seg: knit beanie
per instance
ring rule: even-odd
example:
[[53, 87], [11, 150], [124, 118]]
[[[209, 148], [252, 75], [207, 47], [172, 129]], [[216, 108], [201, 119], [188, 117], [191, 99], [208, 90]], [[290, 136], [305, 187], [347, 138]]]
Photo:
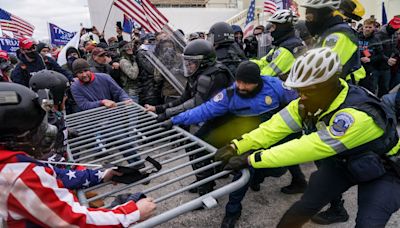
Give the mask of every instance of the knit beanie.
[[241, 63], [240, 63], [238, 67], [236, 72], [235, 79], [238, 80], [242, 81], [246, 83], [252, 83], [257, 84], [261, 82], [260, 70], [258, 65], [256, 63], [249, 61], [245, 61]]
[[87, 70], [90, 70], [90, 67], [88, 63], [85, 59], [79, 58], [80, 59], [76, 59], [72, 64], [72, 68], [73, 72], [75, 75], [80, 72]]

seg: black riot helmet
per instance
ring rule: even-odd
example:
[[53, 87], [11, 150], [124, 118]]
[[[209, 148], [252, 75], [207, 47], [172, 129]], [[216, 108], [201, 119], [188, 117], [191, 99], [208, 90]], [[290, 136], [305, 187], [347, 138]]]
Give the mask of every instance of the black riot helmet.
[[41, 107], [38, 95], [27, 87], [14, 83], [4, 82], [0, 84], [0, 145], [4, 146], [8, 149], [16, 151], [21, 150], [26, 152], [36, 157], [49, 151], [53, 146], [57, 132], [57, 128], [55, 126], [47, 124], [46, 112]]
[[189, 77], [196, 73], [199, 69], [203, 69], [214, 64], [216, 60], [216, 53], [214, 48], [211, 43], [205, 40], [201, 39], [197, 39], [188, 43], [184, 50], [183, 56], [184, 62], [184, 73], [185, 77]]
[[217, 22], [219, 23], [215, 23], [210, 29], [208, 34], [207, 35], [207, 40], [209, 40], [213, 45], [217, 44], [232, 43], [234, 42], [234, 32], [232, 26], [225, 22]]
[[54, 71], [48, 70], [41, 70], [31, 77], [29, 84], [30, 88], [36, 92], [40, 90], [47, 89], [49, 89], [54, 102], [54, 104], [59, 105], [62, 103], [65, 93], [69, 85], [69, 81], [68, 80], [65, 76], [60, 73]]

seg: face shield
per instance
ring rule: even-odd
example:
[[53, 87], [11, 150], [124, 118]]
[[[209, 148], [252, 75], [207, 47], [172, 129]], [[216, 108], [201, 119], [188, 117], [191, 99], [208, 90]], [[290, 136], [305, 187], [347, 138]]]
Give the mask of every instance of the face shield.
[[207, 36], [207, 41], [208, 41], [214, 46], [215, 37], [213, 33], [208, 33]]
[[272, 45], [272, 41], [273, 39], [270, 33], [263, 33], [259, 35], [258, 44], [258, 49], [257, 53], [258, 58], [262, 58], [263, 56], [267, 55], [267, 54], [271, 49]]
[[184, 75], [185, 77], [189, 77], [193, 75], [199, 68], [204, 57], [203, 55], [193, 56], [185, 56], [184, 54], [183, 58], [184, 64], [183, 63], [184, 71]]

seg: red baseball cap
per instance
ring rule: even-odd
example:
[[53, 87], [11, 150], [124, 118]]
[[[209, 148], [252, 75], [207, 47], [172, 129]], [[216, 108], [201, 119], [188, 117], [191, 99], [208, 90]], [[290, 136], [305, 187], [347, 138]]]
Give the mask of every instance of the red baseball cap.
[[9, 61], [9, 57], [7, 52], [3, 50], [0, 50], [0, 58], [2, 59], [6, 59], [4, 60]]
[[31, 39], [24, 37], [22, 38], [20, 38], [19, 41], [19, 47], [22, 49], [28, 49], [33, 48], [31, 47], [35, 44], [34, 43]]
[[393, 16], [395, 17], [391, 20], [390, 20], [389, 24], [392, 28], [396, 29], [396, 30], [400, 28], [400, 15], [396, 15], [398, 16]]

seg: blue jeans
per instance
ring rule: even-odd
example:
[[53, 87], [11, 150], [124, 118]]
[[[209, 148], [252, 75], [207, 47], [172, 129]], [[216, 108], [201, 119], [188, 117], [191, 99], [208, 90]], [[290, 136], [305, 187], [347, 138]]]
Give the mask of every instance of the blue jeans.
[[[229, 200], [226, 206], [226, 214], [229, 215], [235, 214], [241, 212], [242, 208], [241, 202], [245, 196], [246, 193], [250, 185], [250, 182], [262, 183], [265, 177], [279, 177], [285, 174], [288, 168], [284, 167], [280, 168], [275, 168], [255, 169], [251, 167], [249, 168], [250, 174], [250, 179], [248, 183], [237, 191], [233, 192], [229, 195]], [[239, 180], [241, 176], [241, 172], [237, 172], [234, 176], [233, 181]]]

